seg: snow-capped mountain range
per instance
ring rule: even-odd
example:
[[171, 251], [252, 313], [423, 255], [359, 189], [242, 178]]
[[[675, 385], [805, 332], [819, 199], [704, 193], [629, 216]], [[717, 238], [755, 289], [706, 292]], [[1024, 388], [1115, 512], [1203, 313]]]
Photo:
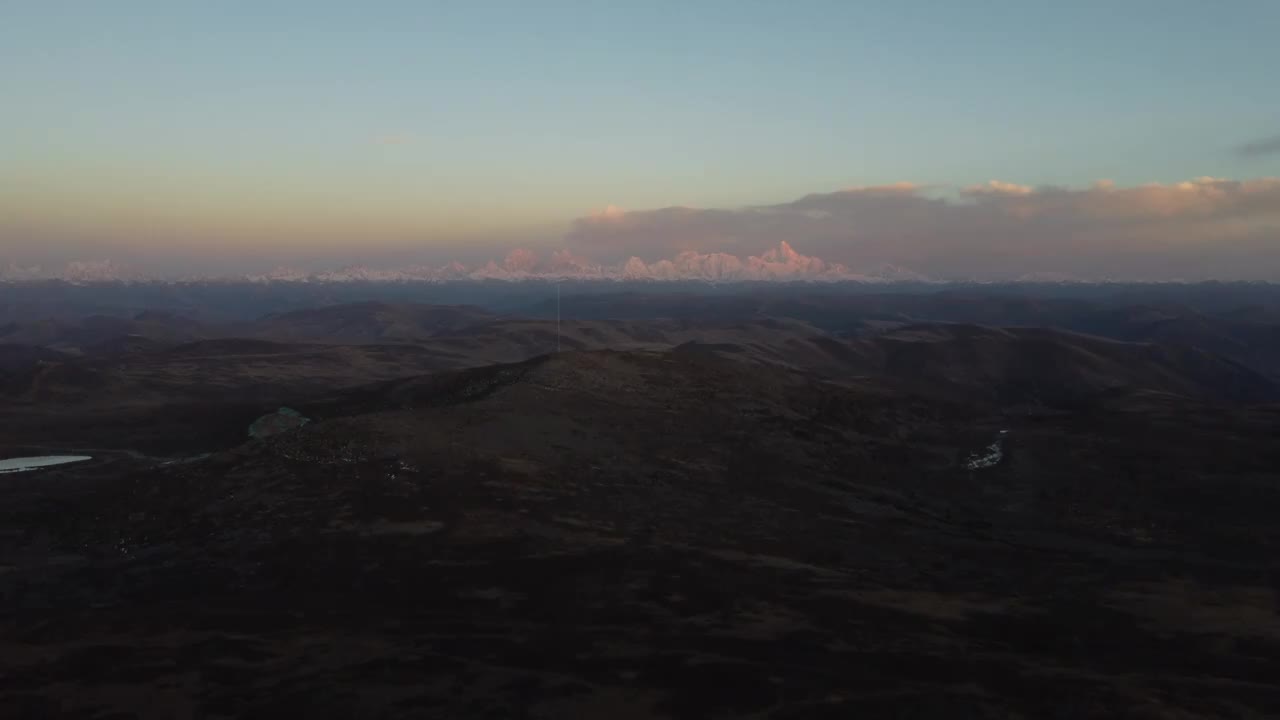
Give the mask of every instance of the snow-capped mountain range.
[[[399, 283], [418, 282], [575, 280], [673, 282], [678, 281], [729, 282], [775, 281], [780, 282], [928, 282], [928, 277], [896, 266], [883, 265], [868, 273], [855, 272], [847, 266], [800, 254], [785, 240], [776, 247], [745, 258], [725, 253], [683, 252], [673, 258], [648, 263], [635, 256], [617, 264], [599, 264], [560, 249], [544, 257], [529, 249], [513, 249], [501, 263], [493, 261], [475, 267], [456, 262], [440, 265], [412, 265], [395, 268], [346, 267], [336, 270], [318, 272], [281, 268], [266, 273], [231, 277], [187, 277], [180, 280], [194, 281], [328, 283], [375, 282]], [[59, 272], [47, 272], [38, 267], [0, 266], [0, 281], [15, 282], [56, 279], [78, 284], [102, 282], [150, 282], [176, 279], [145, 276], [109, 261], [71, 262]]]
[[76, 284], [86, 284], [98, 282], [115, 282], [141, 280], [143, 277], [118, 264], [108, 260], [74, 261], [68, 263], [59, 271], [50, 271], [40, 266], [23, 267], [11, 262], [0, 268], [0, 282], [18, 282], [57, 279]]

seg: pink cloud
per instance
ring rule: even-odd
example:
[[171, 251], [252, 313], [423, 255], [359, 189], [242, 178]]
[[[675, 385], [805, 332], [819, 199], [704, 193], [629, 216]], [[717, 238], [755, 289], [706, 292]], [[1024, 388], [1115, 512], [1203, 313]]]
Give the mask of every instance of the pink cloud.
[[600, 214], [575, 221], [565, 239], [569, 247], [596, 260], [618, 260], [634, 255], [648, 261], [685, 252], [760, 255], [784, 239], [853, 269], [899, 263], [932, 275], [968, 277], [1015, 277], [1030, 273], [1069, 273], [1095, 277], [1108, 274], [1146, 279], [1205, 276], [1280, 280], [1280, 178], [1233, 180], [1204, 177], [1182, 182], [1121, 187], [1103, 180], [1085, 188], [1033, 187], [996, 180], [960, 189], [951, 199], [929, 196], [910, 183], [845, 189], [772, 205], [729, 209], [670, 208]]
[[1036, 190], [1029, 186], [995, 180], [992, 180], [985, 184], [971, 186], [962, 190], [964, 194], [976, 196], [991, 195], [1024, 196], [1033, 194]]

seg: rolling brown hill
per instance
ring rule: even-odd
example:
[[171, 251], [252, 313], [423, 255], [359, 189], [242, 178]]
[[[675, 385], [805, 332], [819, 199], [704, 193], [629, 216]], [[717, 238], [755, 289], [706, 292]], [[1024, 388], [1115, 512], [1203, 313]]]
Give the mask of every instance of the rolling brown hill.
[[[899, 392], [985, 409], [1082, 408], [1144, 394], [1143, 404], [1155, 393], [1211, 403], [1260, 403], [1277, 399], [1275, 385], [1247, 368], [1199, 350], [1120, 342], [1059, 331], [938, 324], [908, 326], [861, 339], [841, 339], [800, 321], [762, 317], [722, 324], [677, 320], [631, 321], [564, 321], [558, 339], [565, 352], [602, 349], [670, 351], [679, 356], [708, 356], [748, 365], [768, 365], [860, 387], [877, 384]], [[311, 402], [336, 390], [445, 370], [518, 362], [555, 351], [558, 331], [553, 320], [487, 319], [410, 343], [349, 345], [289, 343], [258, 339], [212, 339], [172, 346], [130, 341], [117, 350], [78, 357], [58, 355], [37, 364], [28, 362], [5, 374], [0, 386], [7, 425], [0, 441], [28, 444], [91, 420], [119, 428], [114, 444], [162, 446], [181, 428], [197, 427], [206, 413], [224, 418], [215, 437], [186, 432], [179, 443], [185, 447], [213, 447], [235, 436], [258, 415], [280, 406]]]
[[[1251, 307], [1213, 314], [1181, 305], [1119, 305], [1074, 299], [1034, 297], [952, 290], [930, 294], [851, 294], [804, 292], [762, 292], [718, 296], [627, 293], [569, 297], [561, 349], [628, 348], [672, 346], [691, 341], [706, 343], [738, 342], [745, 339], [716, 337], [723, 330], [770, 322], [808, 327], [813, 336], [866, 337], [906, 325], [941, 322], [1003, 327], [1048, 327], [1124, 341], [1197, 349], [1231, 359], [1275, 380], [1280, 378], [1280, 324], [1275, 323], [1273, 307]], [[500, 316], [475, 306], [368, 302], [326, 306], [271, 315], [255, 321], [225, 324], [200, 324], [161, 312], [143, 312], [129, 318], [94, 316], [81, 319], [20, 322], [0, 327], [0, 342], [42, 346], [74, 353], [109, 355], [171, 346], [200, 339], [247, 337], [278, 342], [336, 344], [447, 344], [459, 355], [473, 355], [480, 362], [509, 362], [556, 349], [550, 318], [555, 307], [539, 305], [530, 309], [536, 319]], [[798, 338], [787, 328], [773, 339], [754, 332], [745, 341], [763, 355]], [[774, 355], [773, 361], [803, 367], [811, 361], [789, 361], [790, 354], [810, 351], [795, 345]]]
[[[678, 322], [566, 321], [559, 329], [555, 322], [517, 319], [487, 320], [412, 341], [400, 335], [401, 342], [337, 344], [337, 338], [361, 339], [338, 324], [321, 333], [316, 325], [289, 323], [284, 335], [319, 335], [333, 342], [299, 342], [271, 339], [223, 337], [169, 346], [131, 337], [119, 338], [111, 350], [80, 357], [24, 346], [23, 352], [13, 351], [15, 369], [25, 369], [25, 375], [10, 374], [7, 390], [9, 398], [34, 402], [60, 402], [145, 404], [159, 400], [237, 398], [242, 397], [297, 398], [385, 379], [418, 375], [435, 370], [520, 361], [556, 350], [558, 340], [563, 350], [628, 349], [668, 349], [693, 338], [738, 343], [762, 349], [811, 338], [821, 331], [800, 322], [761, 320], [721, 327]], [[22, 356], [49, 360], [38, 368]]]
[[1277, 398], [1277, 386], [1253, 370], [1200, 349], [1144, 343], [1129, 343], [1045, 328], [1011, 328], [997, 329], [959, 325], [920, 325], [904, 328], [858, 344], [870, 362], [867, 373], [926, 389], [954, 388], [970, 396], [984, 396], [999, 400], [1041, 401], [1050, 403], [1082, 401], [1105, 394], [1152, 390], [1203, 400], [1234, 402], [1264, 402]]
[[450, 332], [495, 319], [494, 315], [480, 308], [471, 306], [443, 306], [406, 303], [365, 302], [330, 306], [271, 315], [242, 326], [222, 329], [222, 333], [282, 342], [303, 342], [337, 344], [358, 344], [419, 343], [441, 334]]
[[454, 358], [409, 345], [369, 345], [343, 346], [290, 344], [253, 340], [210, 340], [144, 353], [104, 357], [70, 358], [46, 362], [9, 381], [9, 401], [38, 405], [146, 406], [184, 401], [219, 401], [255, 399], [281, 401], [385, 379], [408, 376], [466, 364]]
[[[1154, 304], [1104, 298], [1086, 299], [1034, 296], [1005, 291], [951, 290], [929, 293], [845, 294], [830, 292], [788, 290], [720, 295], [617, 293], [568, 298], [565, 304], [577, 318], [606, 319], [675, 318], [721, 324], [763, 317], [785, 317], [806, 322], [833, 334], [845, 336], [875, 334], [888, 327], [935, 322], [984, 325], [994, 327], [1044, 327], [1132, 342], [1156, 343], [1202, 349], [1239, 362], [1267, 376], [1280, 379], [1280, 324], [1275, 306], [1247, 306], [1212, 312], [1173, 302]], [[555, 309], [544, 303], [530, 308], [531, 313], [544, 318]]]
[[161, 313], [142, 313], [132, 318], [95, 315], [77, 319], [49, 319], [11, 323], [0, 327], [0, 343], [35, 345], [67, 352], [80, 353], [127, 338], [142, 338], [160, 346], [192, 341], [207, 336], [210, 330], [190, 320]]
[[1047, 328], [989, 328], [970, 324], [912, 324], [871, 337], [844, 341], [822, 336], [786, 341], [760, 348], [736, 344], [691, 343], [677, 349], [685, 353], [708, 353], [747, 361], [778, 363], [814, 371], [831, 378], [868, 377], [890, 382], [902, 390], [924, 394], [937, 394], [959, 401], [1003, 404], [1012, 403], [1075, 404], [1140, 390], [1164, 392], [1200, 400], [1224, 402], [1267, 402], [1280, 398], [1280, 390], [1271, 380], [1240, 364], [1196, 348], [1120, 341]]
[[[487, 321], [433, 337], [391, 344], [299, 343], [247, 338], [217, 338], [171, 346], [129, 337], [116, 341], [111, 349], [83, 356], [63, 356], [38, 364], [25, 363], [0, 378], [0, 444], [27, 446], [60, 444], [56, 441], [90, 424], [102, 426], [97, 444], [117, 447], [207, 449], [238, 439], [255, 418], [278, 407], [304, 403], [338, 390], [384, 380], [418, 376], [435, 371], [520, 361], [555, 350], [557, 334], [555, 322], [513, 319]], [[727, 327], [711, 327], [679, 322], [564, 322], [560, 335], [564, 349], [664, 349], [698, 336], [766, 346], [779, 340], [808, 338], [818, 330], [792, 321], [762, 321]], [[341, 336], [359, 340], [339, 324], [326, 325], [329, 341]], [[362, 311], [382, 312], [371, 305]]]
[[[211, 456], [163, 465], [109, 453], [90, 462], [0, 483], [0, 524], [18, 530], [1, 546], [0, 711], [7, 715], [138, 713], [269, 717], [285, 712], [326, 716], [733, 717], [1264, 717], [1280, 698], [1280, 635], [1272, 583], [1277, 413], [1268, 409], [1204, 408], [1173, 395], [1164, 409], [1026, 418], [898, 390], [875, 382], [839, 384], [771, 362], [744, 362], [706, 353], [634, 351], [573, 352], [343, 389], [300, 408], [313, 422], [261, 442], [241, 442]], [[970, 471], [961, 461], [1005, 429], [1005, 457], [989, 469]], [[951, 329], [969, 343], [992, 343], [983, 329]], [[195, 692], [172, 683], [190, 672], [203, 679]], [[898, 343], [943, 342], [934, 328]]]

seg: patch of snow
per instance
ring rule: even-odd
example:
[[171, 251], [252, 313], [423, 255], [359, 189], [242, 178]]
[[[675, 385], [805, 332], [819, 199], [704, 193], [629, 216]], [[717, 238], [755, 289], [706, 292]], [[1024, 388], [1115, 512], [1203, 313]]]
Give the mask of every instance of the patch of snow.
[[41, 456], [0, 459], [0, 474], [22, 472], [47, 467], [91, 460], [92, 456], [66, 456]]

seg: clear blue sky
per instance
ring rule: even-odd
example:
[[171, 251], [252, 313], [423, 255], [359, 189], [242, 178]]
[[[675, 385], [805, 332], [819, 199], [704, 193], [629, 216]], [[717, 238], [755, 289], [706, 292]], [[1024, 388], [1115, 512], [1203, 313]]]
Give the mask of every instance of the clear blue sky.
[[[365, 229], [372, 237], [436, 237], [441, 244], [493, 235], [551, 234], [575, 216], [610, 203], [629, 208], [774, 202], [839, 187], [900, 181], [961, 185], [995, 179], [1026, 184], [1085, 184], [1104, 177], [1123, 185], [1208, 175], [1237, 178], [1280, 174], [1280, 155], [1245, 159], [1231, 148], [1280, 132], [1280, 2], [1257, 1], [973, 2], [751, 2], [230, 2], [46, 1], [4, 3], [0, 15], [0, 205], [31, 238], [54, 226], [85, 243], [97, 224], [122, 234], [140, 223], [163, 229], [190, 223], [192, 238], [308, 235], [320, 225]], [[0, 244], [20, 237], [11, 224]]]

